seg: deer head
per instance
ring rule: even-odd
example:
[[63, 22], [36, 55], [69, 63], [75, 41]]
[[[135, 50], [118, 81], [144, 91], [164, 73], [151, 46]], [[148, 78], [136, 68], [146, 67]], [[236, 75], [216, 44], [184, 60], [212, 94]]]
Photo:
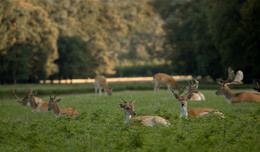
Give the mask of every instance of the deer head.
[[62, 100], [60, 99], [55, 100], [56, 98], [56, 96], [52, 97], [51, 98], [51, 94], [50, 96], [49, 104], [48, 111], [49, 111], [53, 109], [55, 109], [56, 104]]
[[187, 100], [190, 100], [192, 97], [194, 92], [195, 93], [199, 91], [197, 91], [199, 84], [199, 82], [195, 79], [194, 78], [195, 83], [191, 82], [188, 83], [191, 84], [187, 87], [185, 87], [189, 90], [188, 91], [185, 95], [181, 95], [181, 93], [177, 94], [171, 89], [171, 90], [174, 95], [177, 100], [178, 98], [181, 107], [187, 106]]
[[29, 93], [28, 94], [28, 95], [23, 98], [19, 99], [16, 93], [16, 89], [13, 89], [13, 93], [17, 99], [17, 102], [24, 106], [29, 105], [29, 100], [35, 96], [35, 94], [33, 94], [33, 89], [30, 89]]
[[125, 114], [133, 116], [137, 114], [136, 113], [134, 109], [134, 102], [133, 101], [127, 102], [122, 98], [121, 99], [125, 102], [123, 104], [119, 104], [120, 108], [123, 108], [125, 112]]

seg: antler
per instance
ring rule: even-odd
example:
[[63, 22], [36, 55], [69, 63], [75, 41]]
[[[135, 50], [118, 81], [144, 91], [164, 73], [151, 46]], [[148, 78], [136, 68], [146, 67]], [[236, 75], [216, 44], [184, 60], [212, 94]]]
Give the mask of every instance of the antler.
[[224, 85], [237, 84], [242, 84], [243, 82], [242, 83], [243, 77], [243, 72], [241, 70], [237, 71], [236, 75], [235, 76], [234, 71], [230, 66], [228, 69], [228, 77], [226, 81], [221, 80], [223, 79], [218, 78], [217, 81], [218, 84], [222, 85], [226, 84]]
[[195, 93], [199, 91], [197, 91], [199, 86], [199, 81], [195, 79], [192, 79], [196, 82], [194, 84], [191, 80], [189, 83], [191, 85], [187, 87], [189, 91], [187, 91], [189, 92], [185, 94], [191, 93]]
[[127, 103], [122, 97], [120, 98], [125, 102], [123, 103]]
[[13, 93], [18, 100], [20, 100], [16, 94], [15, 91], [16, 89], [15, 88], [11, 91], [13, 91]]

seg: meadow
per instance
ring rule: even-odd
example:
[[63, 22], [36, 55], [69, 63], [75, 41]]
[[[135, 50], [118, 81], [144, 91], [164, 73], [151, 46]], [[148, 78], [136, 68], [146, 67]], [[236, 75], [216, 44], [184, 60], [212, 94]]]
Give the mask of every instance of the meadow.
[[[201, 151], [240, 151], [244, 152], [260, 151], [260, 104], [254, 103], [250, 103], [228, 104], [224, 97], [215, 95], [217, 85], [210, 86], [208, 90], [206, 84], [200, 91], [206, 96], [206, 101], [189, 101], [188, 108], [197, 108], [199, 107], [216, 109], [225, 114], [225, 118], [221, 119], [217, 116], [213, 116], [196, 119], [191, 118], [186, 120], [180, 121], [179, 116], [179, 104], [177, 100], [173, 98], [173, 95], [162, 88], [158, 94], [154, 94], [152, 88], [152, 84], [148, 83], [140, 84], [131, 83], [127, 84], [111, 84], [115, 91], [112, 96], [98, 96], [93, 93], [93, 85], [82, 84], [50, 85], [9, 85], [0, 87], [0, 151], [143, 151]], [[69, 107], [73, 107], [79, 112], [79, 116], [56, 118], [53, 112], [40, 112], [32, 113], [29, 106], [22, 106], [17, 103], [15, 98], [11, 92], [12, 88], [17, 88], [19, 97], [24, 97], [30, 88], [34, 88], [38, 92], [38, 96], [46, 101], [49, 101], [49, 94], [55, 95], [62, 99], [59, 105], [61, 109]], [[135, 109], [137, 116], [150, 115], [157, 115], [167, 119], [172, 125], [167, 128], [161, 126], [147, 127], [135, 124], [124, 124], [124, 111], [117, 105], [122, 102], [121, 97], [128, 101], [135, 100]], [[235, 92], [244, 91], [252, 91], [254, 90], [244, 89], [236, 89]]]

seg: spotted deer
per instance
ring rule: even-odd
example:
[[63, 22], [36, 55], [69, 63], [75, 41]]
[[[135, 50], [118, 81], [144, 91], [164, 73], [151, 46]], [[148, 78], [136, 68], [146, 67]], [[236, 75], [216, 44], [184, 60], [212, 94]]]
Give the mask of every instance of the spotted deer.
[[136, 115], [136, 113], [134, 109], [134, 103], [133, 101], [127, 102], [122, 98], [122, 99], [124, 102], [123, 104], [119, 104], [120, 108], [123, 108], [125, 113], [125, 121], [123, 122], [128, 123], [129, 123], [130, 120], [136, 122], [140, 122], [142, 125], [147, 126], [152, 126], [156, 124], [158, 124], [162, 125], [166, 127], [168, 127], [170, 124], [167, 120], [159, 116], [143, 116], [135, 117], [131, 119], [131, 117]]
[[258, 103], [260, 102], [260, 93], [252, 92], [247, 92], [233, 93], [229, 87], [229, 85], [239, 85], [243, 83], [242, 81], [244, 76], [243, 77], [243, 73], [241, 70], [237, 71], [236, 75], [235, 76], [234, 71], [230, 66], [228, 69], [228, 77], [226, 81], [223, 81], [221, 78], [217, 79], [217, 82], [220, 86], [221, 87], [217, 90], [216, 95], [224, 95], [224, 96], [228, 103], [232, 104], [235, 103], [245, 102]]
[[104, 76], [98, 75], [97, 77], [96, 75], [95, 82], [95, 94], [97, 94], [97, 90], [99, 90], [99, 94], [101, 97], [102, 93], [102, 90], [103, 88], [105, 93], [106, 91], [108, 95], [112, 95], [112, 89], [109, 89], [106, 79]]
[[[197, 92], [193, 92], [193, 95], [190, 100], [195, 101], [205, 101], [205, 96], [199, 91], [195, 91]], [[198, 89], [199, 81], [195, 79], [194, 78], [195, 84], [190, 81], [189, 82], [189, 86], [186, 88], [191, 91], [192, 90], [197, 90]]]
[[173, 78], [172, 76], [162, 73], [158, 73], [154, 75], [153, 80], [155, 84], [154, 89], [154, 91], [155, 93], [159, 91], [159, 88], [162, 83], [165, 84], [167, 84], [168, 90], [170, 92], [172, 87], [174, 86], [177, 90], [178, 88], [179, 93], [181, 93], [185, 90], [183, 88], [179, 87], [179, 86]]
[[[30, 105], [30, 104], [27, 99], [28, 98], [31, 93], [32, 95], [32, 91], [34, 90], [31, 89], [28, 94], [28, 95], [23, 98], [18, 98], [17, 94], [16, 93], [16, 89], [13, 89], [13, 93], [17, 99], [17, 102], [24, 106], [29, 105]], [[34, 100], [36, 103], [37, 104], [44, 102], [41, 98], [34, 96], [33, 95]]]
[[54, 113], [56, 117], [70, 116], [77, 115], [78, 115], [78, 111], [77, 113], [76, 109], [72, 108], [68, 108], [61, 110], [60, 109], [58, 105], [58, 101], [59, 102], [62, 100], [60, 99], [56, 99], [55, 100], [56, 96], [55, 97], [51, 97], [50, 95], [49, 106], [48, 110], [51, 111], [51, 109]]
[[19, 99], [15, 93], [15, 90], [13, 90], [14, 93], [18, 100], [18, 102], [25, 106], [25, 105], [29, 105], [31, 107], [31, 111], [34, 112], [44, 112], [48, 111], [48, 103], [43, 101], [43, 100], [37, 97], [35, 97], [37, 93], [34, 94], [32, 89], [31, 89], [27, 96], [22, 99], [19, 100]]
[[189, 87], [190, 89], [185, 95], [177, 94], [172, 90], [171, 90], [175, 98], [179, 101], [180, 109], [180, 118], [183, 119], [181, 118], [196, 117], [194, 118], [205, 116], [203, 115], [214, 114], [220, 115], [223, 119], [224, 117], [224, 115], [220, 112], [216, 110], [208, 108], [203, 108], [187, 109], [188, 100], [191, 100], [192, 97], [194, 92], [197, 92], [196, 88], [198, 88], [198, 82], [193, 86], [195, 87]]

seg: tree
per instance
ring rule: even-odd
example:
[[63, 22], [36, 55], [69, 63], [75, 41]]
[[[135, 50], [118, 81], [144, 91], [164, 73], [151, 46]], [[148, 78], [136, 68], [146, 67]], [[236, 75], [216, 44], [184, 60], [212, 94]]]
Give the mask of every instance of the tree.
[[59, 57], [55, 62], [59, 67], [59, 73], [58, 71], [59, 78], [68, 78], [72, 79], [75, 76], [84, 76], [82, 75], [88, 76], [92, 76], [94, 72], [94, 68], [92, 62], [93, 62], [93, 58], [89, 49], [88, 48], [87, 42], [83, 41], [80, 37], [60, 37], [58, 41], [58, 47]]

